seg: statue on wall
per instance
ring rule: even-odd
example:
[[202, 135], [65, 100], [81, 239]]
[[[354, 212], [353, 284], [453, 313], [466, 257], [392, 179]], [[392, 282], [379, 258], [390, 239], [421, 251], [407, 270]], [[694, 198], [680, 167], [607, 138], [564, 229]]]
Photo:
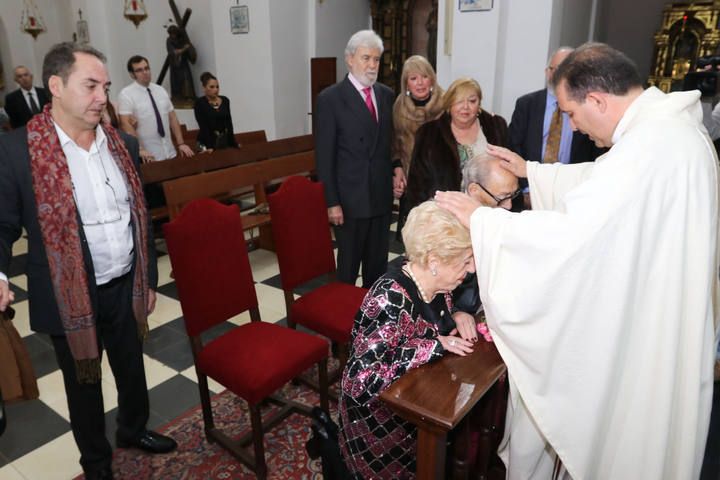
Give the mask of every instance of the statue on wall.
[[188, 38], [184, 31], [175, 25], [170, 25], [167, 30], [168, 34], [166, 44], [169, 62], [171, 91], [172, 100], [174, 105], [193, 104], [195, 100], [195, 92], [193, 79], [190, 64], [194, 64], [197, 58], [196, 50]]

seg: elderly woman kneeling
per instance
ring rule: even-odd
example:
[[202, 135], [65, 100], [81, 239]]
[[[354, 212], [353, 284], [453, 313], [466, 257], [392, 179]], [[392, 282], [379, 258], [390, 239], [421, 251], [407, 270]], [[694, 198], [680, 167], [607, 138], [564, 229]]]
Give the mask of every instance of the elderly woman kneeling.
[[[411, 210], [402, 232], [408, 260], [401, 268], [387, 273], [377, 280], [367, 294], [355, 319], [350, 356], [343, 375], [340, 404], [341, 448], [347, 467], [356, 479], [385, 478], [414, 478], [416, 430], [412, 424], [394, 415], [379, 399], [379, 394], [407, 371], [440, 357], [447, 351], [462, 355], [472, 352], [472, 341], [462, 339], [453, 328], [447, 336], [440, 335], [438, 327], [445, 319], [451, 319], [453, 309], [451, 292], [460, 284], [467, 273], [475, 271], [469, 232], [454, 216], [441, 209], [431, 200]], [[432, 301], [437, 295], [441, 301]]]

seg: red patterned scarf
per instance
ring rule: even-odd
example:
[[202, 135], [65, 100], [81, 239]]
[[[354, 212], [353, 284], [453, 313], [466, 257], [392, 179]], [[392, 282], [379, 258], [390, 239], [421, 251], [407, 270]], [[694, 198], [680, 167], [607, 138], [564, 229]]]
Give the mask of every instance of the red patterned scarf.
[[[98, 342], [90, 293], [88, 277], [81, 242], [79, 217], [72, 190], [70, 171], [51, 116], [51, 105], [47, 105], [41, 113], [33, 117], [27, 124], [27, 134], [33, 185], [37, 207], [39, 224], [48, 260], [52, 284], [65, 334], [76, 365], [77, 378], [80, 383], [94, 383], [100, 380], [101, 374]], [[108, 143], [108, 147], [125, 181], [129, 195], [131, 216], [134, 227], [135, 263], [132, 295], [133, 309], [141, 339], [147, 335], [147, 299], [148, 283], [147, 260], [147, 213], [144, 203], [142, 185], [132, 160], [123, 142], [114, 128], [102, 125]]]

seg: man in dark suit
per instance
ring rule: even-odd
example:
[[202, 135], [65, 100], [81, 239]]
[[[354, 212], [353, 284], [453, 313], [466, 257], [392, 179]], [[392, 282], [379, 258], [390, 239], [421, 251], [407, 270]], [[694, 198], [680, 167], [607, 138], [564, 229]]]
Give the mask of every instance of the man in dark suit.
[[329, 220], [334, 226], [338, 249], [337, 279], [354, 285], [362, 262], [363, 287], [370, 287], [378, 277], [385, 272], [389, 245], [389, 230], [393, 193], [401, 195], [405, 179], [400, 166], [393, 167], [390, 150], [392, 133], [392, 109], [394, 94], [387, 86], [376, 83], [383, 43], [379, 36], [371, 30], [362, 30], [351, 37], [345, 50], [345, 59], [349, 73], [342, 81], [326, 89], [318, 95], [315, 139], [318, 176], [324, 185]]
[[52, 95], [51, 109], [34, 116], [26, 126], [0, 137], [0, 311], [4, 311], [14, 298], [6, 279], [13, 245], [25, 228], [28, 240], [27, 274], [29, 295], [30, 325], [33, 330], [50, 335], [64, 380], [73, 434], [81, 454], [80, 461], [87, 479], [112, 479], [112, 449], [106, 437], [100, 363], [104, 349], [107, 353], [118, 392], [117, 446], [134, 447], [155, 453], [167, 452], [177, 447], [173, 440], [146, 429], [149, 409], [141, 340], [147, 333], [147, 316], [154, 310], [157, 270], [151, 227], [138, 174], [138, 142], [132, 137], [100, 123], [110, 84], [104, 56], [92, 47], [63, 42], [51, 48], [44, 60], [44, 83]]
[[563, 163], [578, 163], [592, 161], [606, 150], [596, 147], [588, 136], [578, 131], [573, 132], [566, 113], [561, 113], [562, 125], [559, 147], [555, 157], [551, 159], [546, 158], [547, 145], [554, 113], [557, 108], [557, 100], [551, 82], [553, 72], [574, 49], [567, 47], [561, 47], [551, 56], [545, 71], [547, 82], [547, 88], [524, 95], [517, 100], [509, 128], [510, 148], [525, 159], [535, 161], [557, 161]]
[[14, 73], [14, 79], [20, 88], [6, 95], [5, 100], [5, 110], [9, 117], [12, 128], [19, 128], [25, 125], [29, 121], [32, 116], [41, 111], [45, 104], [49, 103], [49, 98], [45, 89], [41, 87], [37, 87], [33, 86], [33, 75], [27, 67], [21, 65], [15, 68]]

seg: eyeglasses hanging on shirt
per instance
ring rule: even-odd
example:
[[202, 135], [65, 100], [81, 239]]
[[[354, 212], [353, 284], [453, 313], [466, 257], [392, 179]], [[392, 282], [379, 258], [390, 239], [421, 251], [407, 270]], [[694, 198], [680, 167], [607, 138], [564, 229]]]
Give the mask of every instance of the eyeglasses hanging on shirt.
[[[88, 196], [96, 201], [79, 202], [76, 192], [76, 188], [74, 182], [72, 182], [73, 196], [84, 227], [111, 224], [122, 220], [122, 215], [115, 188], [112, 185], [103, 160], [103, 155], [97, 149], [100, 165], [105, 179], [102, 183], [103, 193], [101, 196], [106, 208], [101, 208], [98, 204], [98, 199], [97, 195]], [[126, 196], [125, 203], [129, 202], [129, 197]], [[108, 202], [108, 196], [112, 197], [112, 201]]]

